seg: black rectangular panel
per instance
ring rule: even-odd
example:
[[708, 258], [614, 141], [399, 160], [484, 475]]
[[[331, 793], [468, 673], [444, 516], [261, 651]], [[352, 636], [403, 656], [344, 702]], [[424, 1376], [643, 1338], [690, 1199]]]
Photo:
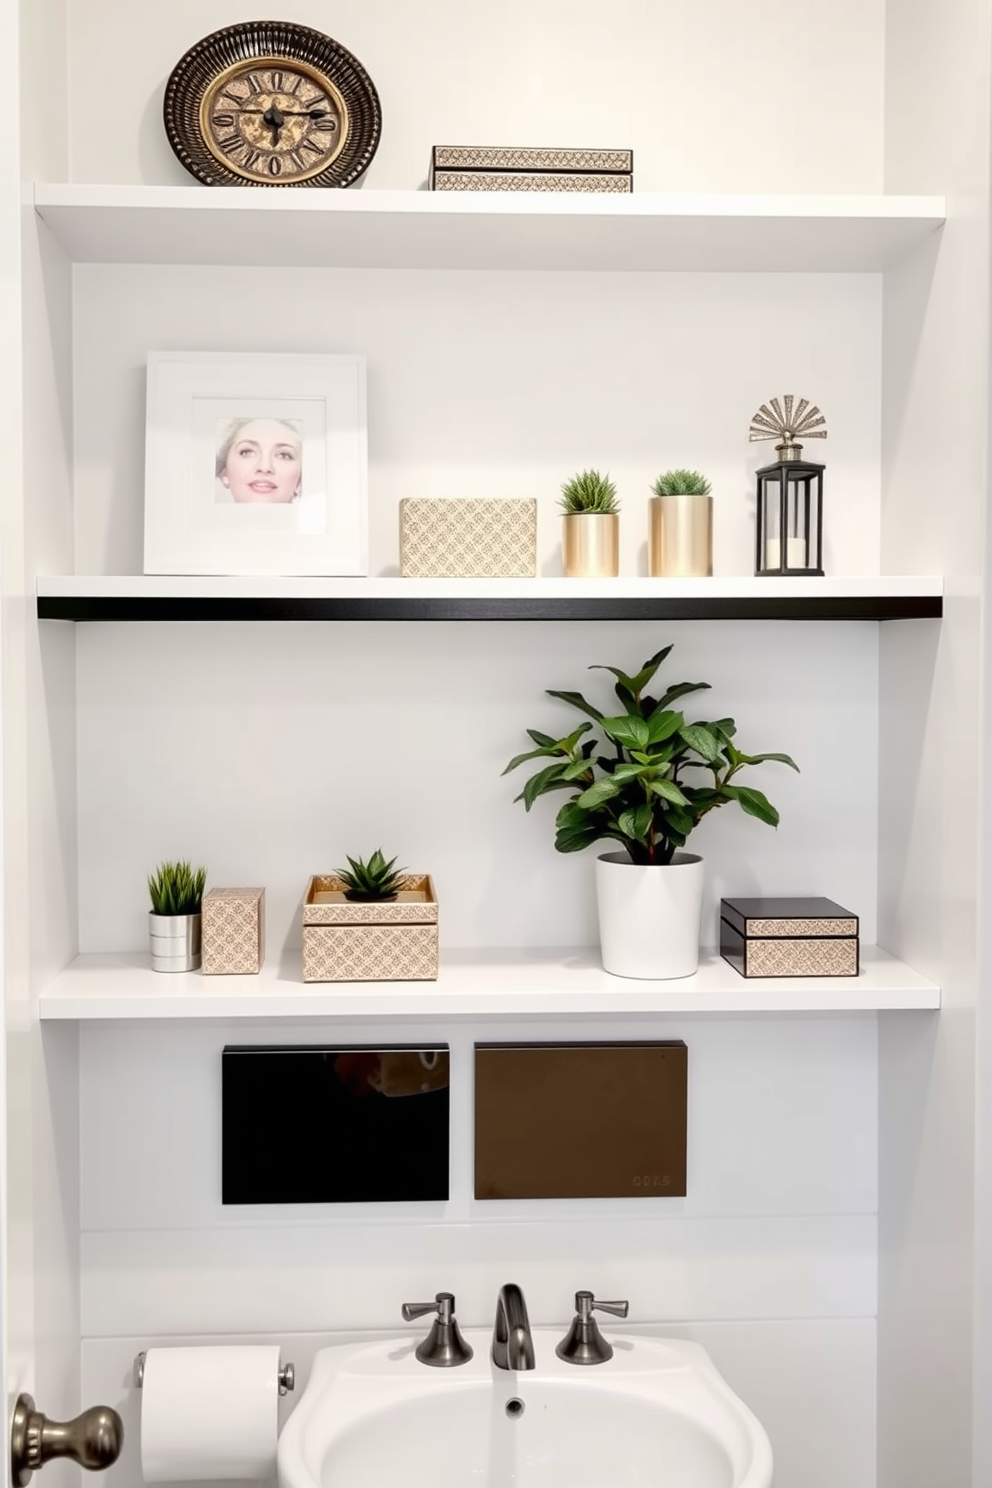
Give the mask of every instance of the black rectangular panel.
[[449, 1187], [449, 1053], [446, 1044], [432, 1047], [227, 1046], [222, 1056], [222, 1202], [227, 1205], [447, 1200]]

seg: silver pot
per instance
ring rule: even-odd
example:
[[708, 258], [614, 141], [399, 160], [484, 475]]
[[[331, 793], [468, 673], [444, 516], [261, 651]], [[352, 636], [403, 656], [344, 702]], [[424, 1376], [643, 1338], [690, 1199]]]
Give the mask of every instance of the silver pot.
[[160, 915], [149, 911], [149, 934], [152, 970], [163, 972], [185, 972], [199, 969], [201, 964], [201, 914], [175, 915]]

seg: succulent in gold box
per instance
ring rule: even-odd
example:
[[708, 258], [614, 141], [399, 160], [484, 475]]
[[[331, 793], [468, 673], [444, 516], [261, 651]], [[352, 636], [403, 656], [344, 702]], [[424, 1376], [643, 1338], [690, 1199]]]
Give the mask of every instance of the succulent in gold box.
[[[387, 863], [379, 851], [366, 862], [349, 859], [352, 869], [310, 878], [303, 901], [303, 981], [434, 980], [438, 973], [438, 903], [431, 876], [394, 870], [395, 859]], [[376, 891], [389, 884], [385, 896]]]

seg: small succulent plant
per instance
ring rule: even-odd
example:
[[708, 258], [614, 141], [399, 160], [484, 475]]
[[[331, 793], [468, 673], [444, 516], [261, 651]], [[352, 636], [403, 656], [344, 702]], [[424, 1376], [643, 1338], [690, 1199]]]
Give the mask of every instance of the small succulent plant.
[[701, 472], [687, 469], [673, 469], [661, 474], [651, 487], [656, 496], [693, 495], [705, 496], [711, 493], [711, 483]]
[[585, 470], [562, 484], [560, 504], [564, 512], [569, 515], [584, 514], [615, 514], [620, 511], [615, 484], [605, 475], [593, 470]]
[[347, 855], [349, 869], [338, 869], [337, 875], [345, 885], [345, 898], [355, 901], [385, 901], [395, 899], [400, 887], [404, 869], [395, 870], [396, 858], [386, 861], [380, 848], [376, 850], [367, 860], [353, 858]]
[[201, 912], [201, 903], [206, 880], [206, 870], [200, 866], [194, 870], [188, 861], [160, 863], [154, 874], [149, 876], [147, 881], [154, 914], [166, 916], [176, 916], [197, 914]]

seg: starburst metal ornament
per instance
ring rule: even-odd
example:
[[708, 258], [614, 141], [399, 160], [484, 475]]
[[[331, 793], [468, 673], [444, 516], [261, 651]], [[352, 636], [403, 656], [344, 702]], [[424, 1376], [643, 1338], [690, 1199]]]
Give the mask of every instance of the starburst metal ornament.
[[803, 460], [801, 439], [823, 439], [828, 436], [821, 410], [804, 398], [796, 400], [792, 394], [763, 403], [751, 421], [749, 436], [751, 441], [776, 439], [777, 462], [757, 470], [755, 575], [760, 576], [822, 576], [822, 498], [824, 465]]
[[825, 419], [817, 406], [810, 404], [808, 399], [800, 398], [797, 403], [793, 395], [784, 395], [781, 399], [772, 397], [767, 404], [763, 404], [752, 419], [749, 434], [750, 442], [777, 438], [776, 452], [781, 460], [800, 459], [803, 447], [797, 437], [823, 439], [827, 437]]

